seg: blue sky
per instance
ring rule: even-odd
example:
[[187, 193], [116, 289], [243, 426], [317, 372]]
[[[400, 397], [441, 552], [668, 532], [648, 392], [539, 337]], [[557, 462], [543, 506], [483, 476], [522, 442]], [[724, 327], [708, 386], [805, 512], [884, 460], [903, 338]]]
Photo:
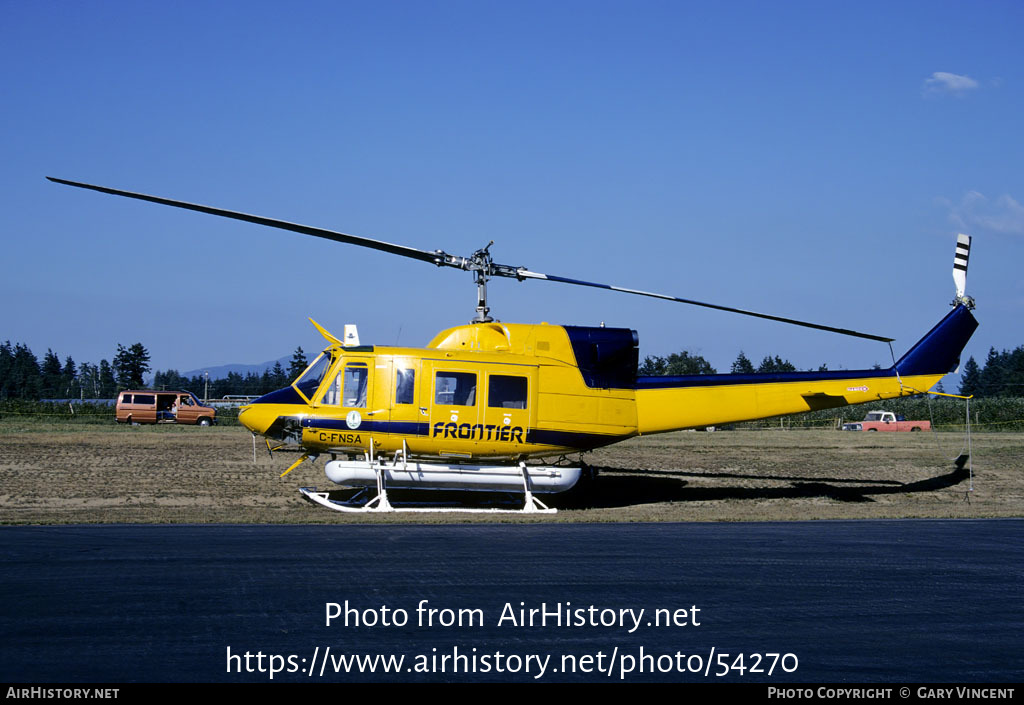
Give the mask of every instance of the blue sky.
[[[5, 250], [0, 337], [89, 362], [112, 358], [117, 342], [146, 344], [157, 369], [258, 362], [323, 345], [307, 315], [334, 331], [357, 322], [364, 343], [417, 345], [473, 316], [475, 290], [468, 274], [289, 233], [50, 184], [50, 175], [254, 213], [467, 256], [493, 239], [494, 260], [542, 272], [644, 289], [892, 336], [897, 357], [945, 313], [953, 294], [951, 267], [956, 232], [975, 236], [968, 286], [981, 324], [967, 354], [1023, 345], [1024, 145], [1024, 4], [1017, 2], [381, 2], [267, 3], [1, 2], [0, 29], [4, 206], [0, 215]], [[542, 282], [494, 281], [490, 288], [491, 313], [501, 320], [635, 327], [644, 356], [690, 349], [725, 372], [740, 350], [756, 361], [777, 354], [802, 367], [863, 367], [891, 362], [885, 345], [625, 295]]]

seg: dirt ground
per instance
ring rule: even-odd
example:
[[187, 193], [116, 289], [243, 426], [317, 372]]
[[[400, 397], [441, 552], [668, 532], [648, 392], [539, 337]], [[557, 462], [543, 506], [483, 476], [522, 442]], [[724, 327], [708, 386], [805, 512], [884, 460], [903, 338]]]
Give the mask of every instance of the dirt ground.
[[967, 445], [964, 435], [951, 433], [863, 433], [813, 430], [722, 431], [711, 433], [682, 432], [636, 439], [584, 455], [584, 461], [598, 469], [598, 478], [553, 501], [560, 513], [542, 516], [442, 514], [351, 515], [332, 512], [304, 501], [296, 488], [313, 485], [328, 489], [322, 463], [304, 463], [283, 479], [278, 475], [299, 456], [280, 452], [271, 457], [260, 445], [254, 462], [251, 435], [239, 428], [63, 426], [0, 421], [0, 524], [144, 523], [190, 523], [555, 522], [757, 521], [926, 517], [1024, 517], [1024, 433], [977, 433], [972, 437], [973, 484], [967, 465], [958, 470], [954, 460]]

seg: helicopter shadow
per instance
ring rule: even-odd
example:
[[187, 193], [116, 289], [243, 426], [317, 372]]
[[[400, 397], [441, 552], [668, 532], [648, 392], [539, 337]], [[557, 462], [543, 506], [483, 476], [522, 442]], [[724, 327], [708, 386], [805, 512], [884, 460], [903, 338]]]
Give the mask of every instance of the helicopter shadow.
[[[956, 486], [968, 478], [970, 473], [966, 468], [967, 455], [958, 457], [951, 472], [911, 483], [853, 478], [833, 478], [812, 481], [796, 476], [684, 471], [645, 470], [602, 466], [593, 468], [597, 476], [588, 478], [570, 492], [554, 501], [554, 506], [564, 509], [616, 508], [667, 502], [695, 502], [699, 501], [795, 499], [825, 498], [841, 502], [857, 503], [874, 502], [873, 496], [911, 494], [936, 491]], [[791, 483], [782, 487], [695, 487], [683, 477], [714, 479], [722, 478], [785, 482]]]

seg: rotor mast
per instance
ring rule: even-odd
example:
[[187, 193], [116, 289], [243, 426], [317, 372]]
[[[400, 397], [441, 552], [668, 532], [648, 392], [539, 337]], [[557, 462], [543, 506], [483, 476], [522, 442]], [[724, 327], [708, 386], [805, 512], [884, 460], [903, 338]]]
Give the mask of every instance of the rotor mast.
[[477, 298], [476, 315], [470, 323], [486, 323], [494, 321], [489, 315], [489, 308], [487, 304], [487, 282], [493, 262], [489, 253], [489, 247], [495, 243], [491, 240], [488, 245], [475, 252], [471, 259], [473, 266], [469, 267], [473, 271], [477, 289]]
[[436, 250], [434, 262], [439, 267], [448, 266], [472, 272], [477, 288], [477, 295], [476, 316], [469, 322], [472, 324], [493, 322], [493, 318], [489, 316], [489, 307], [487, 303], [487, 282], [493, 276], [501, 276], [515, 278], [521, 281], [525, 278], [520, 272], [527, 271], [520, 267], [499, 264], [494, 262], [489, 252], [489, 248], [495, 243], [492, 239], [486, 246], [476, 251], [469, 257], [460, 257], [448, 254], [442, 250]]

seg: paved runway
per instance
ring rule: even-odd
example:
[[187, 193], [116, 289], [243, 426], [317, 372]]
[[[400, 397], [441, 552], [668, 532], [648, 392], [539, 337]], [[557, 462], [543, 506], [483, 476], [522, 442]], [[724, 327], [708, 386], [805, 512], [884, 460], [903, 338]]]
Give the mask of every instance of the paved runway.
[[[21, 682], [286, 681], [408, 681], [939, 682], [1024, 681], [1024, 520], [728, 524], [376, 526], [132, 526], [10, 527], [0, 529], [0, 630], [0, 679]], [[327, 625], [328, 610], [341, 613]]]

